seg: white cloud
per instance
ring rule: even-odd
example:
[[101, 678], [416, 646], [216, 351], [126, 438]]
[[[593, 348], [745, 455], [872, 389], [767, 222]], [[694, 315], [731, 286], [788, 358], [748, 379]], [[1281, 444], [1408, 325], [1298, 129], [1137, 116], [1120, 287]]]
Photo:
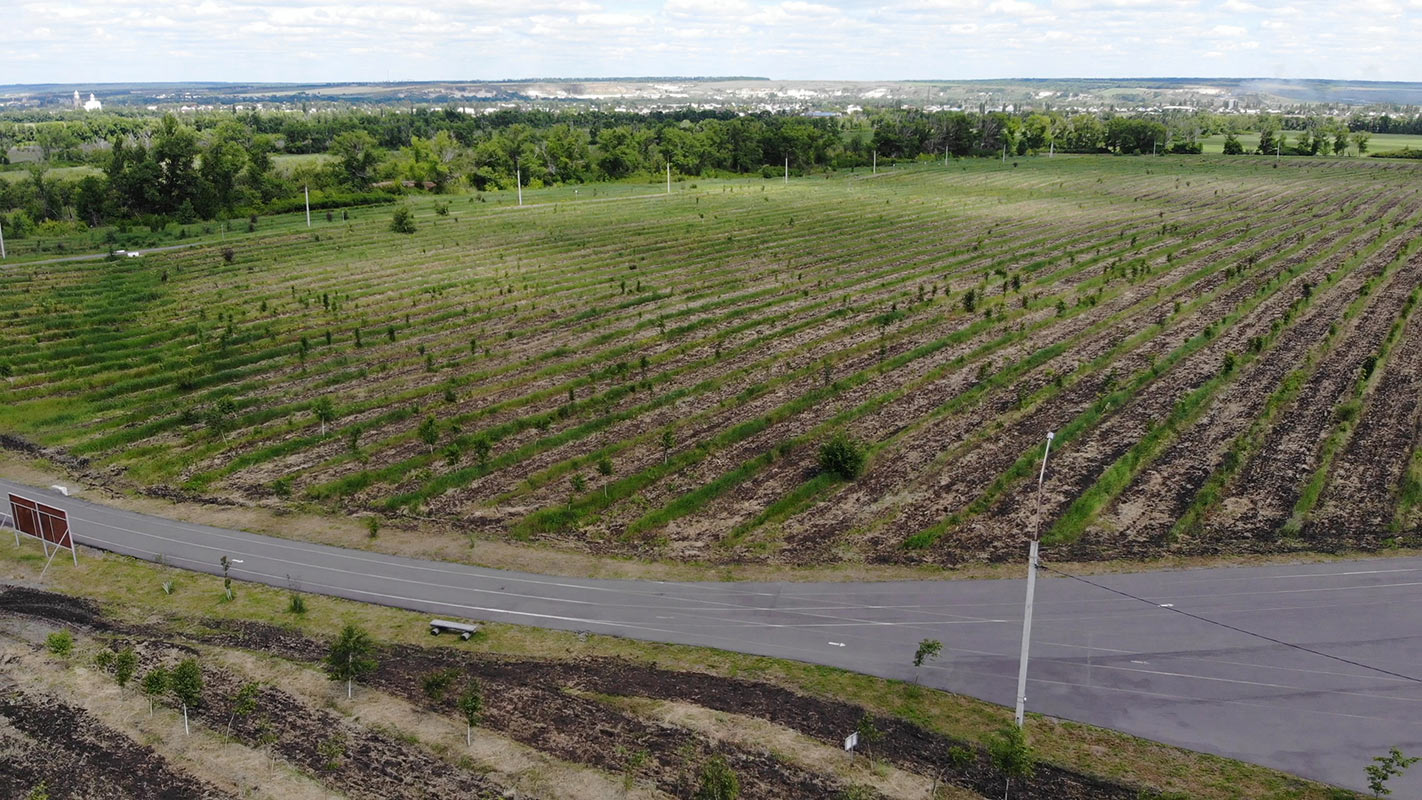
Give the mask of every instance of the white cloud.
[[[166, 80], [177, 74], [191, 79], [324, 81], [628, 74], [754, 74], [780, 78], [986, 78], [1007, 76], [1120, 76], [1200, 74], [1201, 57], [1208, 59], [1207, 74], [1236, 76], [1357, 77], [1422, 81], [1422, 0], [1364, 0], [1351, 4], [1296, 0], [1283, 7], [1264, 0], [617, 0], [447, 0], [438, 4], [422, 0], [11, 0], [0, 26], [0, 80], [15, 82]], [[101, 47], [74, 47], [75, 40], [102, 41], [93, 31], [113, 38]]]

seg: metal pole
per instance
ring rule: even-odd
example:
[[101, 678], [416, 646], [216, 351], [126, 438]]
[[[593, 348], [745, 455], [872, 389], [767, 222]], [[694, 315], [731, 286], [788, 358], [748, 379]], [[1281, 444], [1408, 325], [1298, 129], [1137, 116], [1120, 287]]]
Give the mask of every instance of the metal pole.
[[1037, 509], [1030, 549], [1021, 647], [1016, 698], [1015, 722], [1020, 729], [1024, 723], [1026, 688], [1036, 574], [1038, 563], [1042, 489], [1047, 461], [1051, 444], [1054, 438], [1054, 432], [1049, 432], [1039, 477]]
[[309, 187], [304, 186], [306, 217], [307, 228], [311, 228], [311, 224], [309, 200]]

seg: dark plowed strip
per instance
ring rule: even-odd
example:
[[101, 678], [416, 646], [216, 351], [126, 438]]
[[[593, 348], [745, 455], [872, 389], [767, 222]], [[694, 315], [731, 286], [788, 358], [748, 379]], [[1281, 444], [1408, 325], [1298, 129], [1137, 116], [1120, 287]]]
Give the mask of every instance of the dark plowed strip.
[[91, 717], [87, 712], [51, 696], [31, 696], [0, 683], [0, 715], [15, 729], [35, 741], [24, 755], [11, 755], [5, 737], [0, 738], [0, 751], [8, 753], [0, 763], [0, 794], [8, 798], [22, 798], [43, 781], [51, 798], [112, 798], [116, 800], [150, 800], [157, 798], [172, 800], [224, 798], [232, 796], [202, 781], [176, 771], [162, 756]]

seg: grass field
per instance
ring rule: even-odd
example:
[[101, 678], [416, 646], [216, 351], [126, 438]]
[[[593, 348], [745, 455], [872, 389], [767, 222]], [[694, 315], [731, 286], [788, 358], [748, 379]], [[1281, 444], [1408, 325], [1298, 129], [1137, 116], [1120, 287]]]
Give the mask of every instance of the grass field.
[[[584, 551], [692, 561], [955, 563], [1015, 557], [1036, 516], [1035, 470], [1047, 430], [1057, 433], [1040, 517], [1052, 556], [1077, 559], [1377, 547], [1416, 539], [1422, 467], [1414, 438], [1422, 324], [1412, 313], [1422, 267], [1414, 241], [1420, 208], [1414, 165], [1365, 160], [1060, 157], [917, 167], [881, 175], [679, 185], [669, 198], [644, 184], [524, 193], [533, 208], [513, 209], [508, 196], [458, 197], [443, 217], [429, 198], [414, 202], [417, 234], [390, 233], [390, 208], [356, 210], [349, 221], [266, 220], [225, 259], [218, 245], [130, 260], [11, 269], [0, 274], [0, 362], [7, 372], [0, 426], [138, 482], [266, 504], [438, 519], [479, 536], [536, 539]], [[818, 444], [841, 429], [866, 445], [867, 472], [851, 483], [817, 473]]]
[[[1397, 134], [1373, 134], [1368, 141], [1368, 153], [1375, 153], [1396, 151], [1407, 148], [1422, 149], [1422, 136]], [[1223, 133], [1201, 139], [1205, 154], [1221, 154], [1226, 137]], [[1259, 140], [1259, 133], [1239, 133], [1238, 138], [1247, 153], [1257, 149]], [[1298, 131], [1288, 132], [1289, 141], [1296, 142], [1298, 138]], [[1350, 144], [1349, 156], [1356, 155]]]

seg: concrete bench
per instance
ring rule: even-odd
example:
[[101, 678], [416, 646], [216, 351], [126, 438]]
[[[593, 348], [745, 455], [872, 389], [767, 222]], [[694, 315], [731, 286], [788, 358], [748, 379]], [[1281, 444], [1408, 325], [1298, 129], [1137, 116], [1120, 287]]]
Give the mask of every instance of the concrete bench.
[[458, 633], [461, 639], [467, 641], [479, 630], [479, 625], [439, 619], [432, 619], [430, 623], [430, 635], [437, 635], [446, 630]]

